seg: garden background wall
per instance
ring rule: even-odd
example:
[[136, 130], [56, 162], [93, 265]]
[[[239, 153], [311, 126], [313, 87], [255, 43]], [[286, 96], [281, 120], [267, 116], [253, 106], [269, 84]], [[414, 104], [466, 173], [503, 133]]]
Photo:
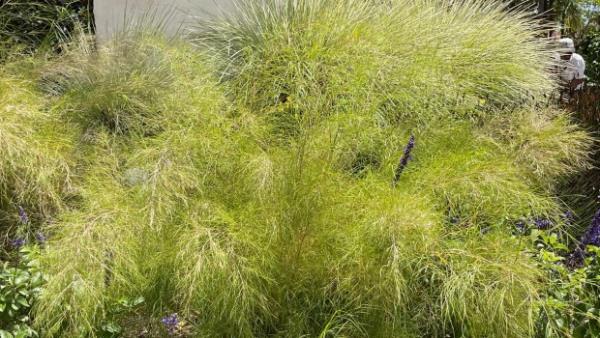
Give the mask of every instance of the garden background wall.
[[[128, 23], [134, 23], [146, 21], [166, 21], [165, 30], [171, 35], [192, 24], [199, 18], [205, 18], [211, 15], [217, 14], [221, 11], [233, 10], [233, 0], [94, 0], [94, 10], [97, 38], [101, 41], [105, 40], [121, 29]], [[154, 19], [148, 20], [149, 17]]]

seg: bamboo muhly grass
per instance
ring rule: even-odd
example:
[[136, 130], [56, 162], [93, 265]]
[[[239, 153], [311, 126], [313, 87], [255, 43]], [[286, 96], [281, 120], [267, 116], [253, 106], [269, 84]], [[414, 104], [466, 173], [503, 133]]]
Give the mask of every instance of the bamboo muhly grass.
[[[555, 189], [562, 179], [586, 166], [591, 138], [560, 113], [535, 106], [554, 84], [547, 71], [552, 52], [545, 41], [534, 38], [541, 28], [518, 13], [506, 13], [501, 6], [468, 1], [454, 3], [419, 1], [302, 0], [254, 1], [239, 3], [238, 11], [228, 18], [200, 24], [190, 35], [194, 45], [149, 34], [122, 36], [119, 41], [96, 50], [75, 43], [61, 58], [47, 62], [41, 81], [23, 80], [42, 85], [26, 91], [36, 110], [14, 109], [15, 101], [0, 100], [0, 111], [48, 112], [0, 125], [0, 133], [26, 130], [39, 121], [69, 129], [63, 143], [29, 131], [14, 139], [7, 161], [0, 161], [0, 183], [40, 182], [30, 169], [13, 166], [23, 157], [47, 171], [53, 185], [33, 185], [31, 190], [12, 189], [0, 211], [18, 216], [18, 204], [40, 209], [53, 205], [52, 218], [39, 214], [49, 235], [39, 260], [47, 281], [34, 312], [35, 323], [45, 337], [85, 336], [99, 337], [118, 327], [123, 336], [257, 337], [336, 336], [359, 337], [532, 337], [544, 280], [536, 264], [526, 253], [526, 243], [512, 235], [515, 221], [541, 218], [559, 226], [563, 208]], [[44, 155], [48, 146], [62, 156], [54, 161]], [[0, 89], [12, 93], [9, 85]]]
[[[69, 127], [50, 114], [46, 112], [43, 106], [44, 100], [35, 95], [32, 82], [22, 79], [0, 70], [0, 228], [7, 229], [18, 223], [19, 207], [26, 208], [30, 214], [31, 220], [37, 224], [64, 207], [63, 199], [71, 190], [71, 170], [73, 142], [70, 136], [74, 133]], [[3, 235], [12, 233], [12, 231], [2, 231]], [[1, 238], [0, 242], [6, 243], [6, 238]]]

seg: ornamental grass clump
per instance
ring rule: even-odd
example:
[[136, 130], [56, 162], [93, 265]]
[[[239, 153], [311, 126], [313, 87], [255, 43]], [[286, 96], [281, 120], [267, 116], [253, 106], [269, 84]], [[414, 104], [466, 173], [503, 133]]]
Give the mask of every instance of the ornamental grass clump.
[[[540, 98], [540, 94], [552, 88], [553, 82], [546, 71], [551, 67], [552, 51], [546, 41], [536, 37], [544, 32], [536, 23], [526, 19], [524, 13], [509, 13], [499, 4], [467, 1], [457, 3], [397, 0], [380, 3], [358, 0], [340, 2], [316, 0], [253, 1], [237, 1], [238, 13], [200, 25], [189, 34], [201, 48], [210, 50], [221, 70], [219, 76], [229, 84], [230, 94], [254, 108], [271, 113], [283, 110], [289, 113], [309, 116], [351, 111], [377, 112], [383, 121], [394, 124], [399, 119], [423, 120], [442, 115], [472, 116], [529, 103]], [[281, 106], [282, 96], [289, 104]]]
[[28, 210], [32, 222], [37, 223], [46, 219], [64, 207], [64, 198], [71, 193], [72, 184], [72, 153], [74, 146], [72, 137], [74, 133], [68, 125], [46, 111], [44, 105], [45, 101], [35, 92], [35, 84], [30, 80], [22, 78], [8, 70], [0, 70], [0, 238], [0, 243], [6, 243], [5, 235], [9, 235], [15, 230], [14, 225], [19, 223], [18, 213], [24, 208]]
[[[526, 254], [527, 242], [513, 235], [515, 221], [544, 219], [559, 227], [564, 208], [554, 189], [565, 176], [586, 167], [590, 138], [560, 113], [533, 105], [554, 84], [546, 71], [552, 51], [536, 35], [540, 29], [520, 14], [506, 14], [500, 6], [465, 2], [453, 3], [302, 0], [274, 2], [256, 0], [239, 4], [239, 11], [225, 20], [208, 23], [190, 35], [196, 45], [145, 33], [119, 36], [115, 42], [94, 50], [75, 42], [59, 59], [48, 61], [31, 92], [44, 101], [51, 117], [70, 130], [70, 148], [77, 174], [71, 183], [77, 195], [44, 226], [45, 241], [38, 261], [47, 281], [32, 314], [43, 337], [100, 337], [116, 331], [123, 336], [261, 337], [334, 336], [363, 337], [532, 337], [545, 279], [536, 262]], [[135, 308], [121, 306], [140, 299]], [[37, 133], [26, 145], [36, 145]]]
[[104, 127], [117, 134], [130, 133], [156, 133], [161, 126], [161, 111], [165, 109], [162, 99], [168, 92], [173, 90], [172, 65], [171, 60], [160, 47], [161, 42], [155, 39], [150, 44], [148, 34], [131, 32], [123, 34], [120, 38], [100, 47], [100, 51], [96, 52], [92, 42], [84, 36], [71, 46], [67, 46], [66, 56], [61, 59], [59, 64], [52, 64], [49, 71], [42, 80], [42, 88], [50, 94], [62, 96], [62, 104], [60, 110], [79, 122], [86, 128]]

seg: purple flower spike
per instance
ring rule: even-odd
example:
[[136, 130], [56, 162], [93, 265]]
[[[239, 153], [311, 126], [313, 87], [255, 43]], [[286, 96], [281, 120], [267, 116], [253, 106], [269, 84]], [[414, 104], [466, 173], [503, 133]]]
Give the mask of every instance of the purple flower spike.
[[18, 207], [19, 217], [22, 224], [27, 224], [29, 223], [29, 219], [27, 214], [22, 206], [20, 206]]
[[575, 219], [575, 215], [572, 211], [568, 210], [563, 214], [563, 218], [564, 218], [566, 222], [571, 222]]
[[408, 164], [408, 163], [411, 158], [411, 153], [413, 149], [415, 146], [415, 139], [414, 135], [411, 135], [407, 144], [404, 150], [403, 154], [401, 158], [398, 166], [396, 169], [394, 178], [393, 182], [393, 186], [395, 186], [399, 180], [402, 173]]
[[515, 227], [518, 232], [521, 233], [525, 233], [527, 230], [527, 225], [524, 221], [520, 220], [519, 221], [515, 223]]
[[168, 332], [171, 336], [175, 334], [178, 328], [179, 324], [179, 320], [178, 315], [177, 313], [174, 313], [161, 319], [161, 321], [166, 328]]
[[585, 234], [581, 237], [580, 243], [568, 257], [567, 262], [567, 266], [571, 268], [578, 268], [583, 266], [586, 255], [586, 246], [590, 245], [595, 246], [600, 246], [600, 209], [594, 217], [592, 221]]
[[26, 242], [25, 239], [21, 238], [17, 238], [12, 241], [11, 244], [15, 249], [19, 249], [23, 246], [24, 246]]
[[35, 237], [38, 243], [43, 244], [47, 241], [47, 237], [41, 232], [37, 232], [35, 235]]
[[581, 243], [586, 246], [589, 245], [600, 246], [600, 209], [594, 217], [588, 229], [581, 239]]
[[536, 219], [534, 222], [536, 226], [539, 230], [546, 230], [552, 227], [553, 225], [552, 221], [551, 221], [547, 219]]

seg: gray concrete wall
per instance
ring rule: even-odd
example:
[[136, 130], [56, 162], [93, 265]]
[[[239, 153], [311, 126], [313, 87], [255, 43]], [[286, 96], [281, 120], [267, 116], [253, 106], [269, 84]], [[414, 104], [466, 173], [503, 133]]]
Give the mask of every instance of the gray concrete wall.
[[96, 24], [96, 33], [99, 41], [104, 41], [108, 39], [116, 32], [120, 31], [126, 26], [146, 23], [155, 24], [160, 22], [164, 22], [164, 30], [171, 35], [183, 30], [196, 22], [200, 19], [215, 15], [220, 12], [233, 10], [233, 0], [94, 0], [94, 12]]

